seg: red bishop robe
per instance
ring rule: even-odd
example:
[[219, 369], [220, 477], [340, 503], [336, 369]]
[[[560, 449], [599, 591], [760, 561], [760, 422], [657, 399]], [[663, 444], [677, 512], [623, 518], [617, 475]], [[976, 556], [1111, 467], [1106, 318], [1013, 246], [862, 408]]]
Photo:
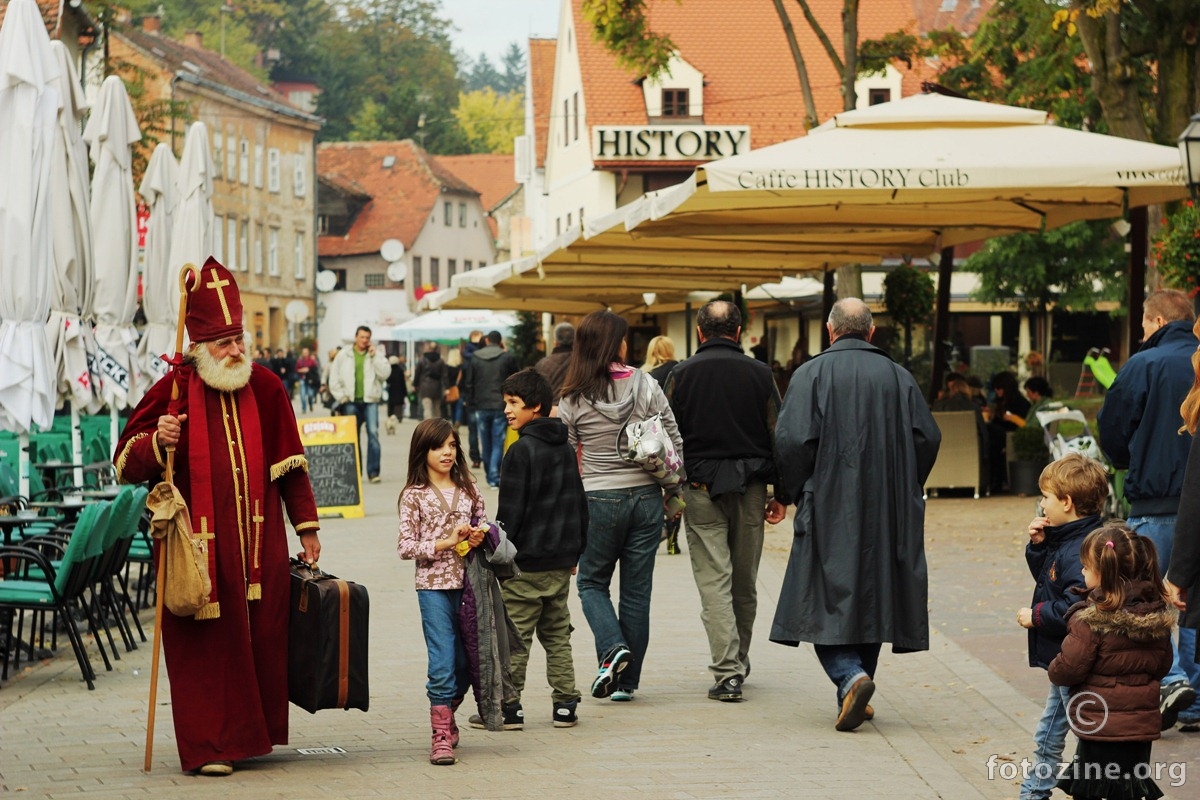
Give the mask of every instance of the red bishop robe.
[[[215, 760], [235, 761], [271, 753], [273, 745], [288, 743], [288, 646], [289, 558], [291, 552], [282, 515], [284, 506], [297, 533], [319, 530], [316, 505], [292, 407], [278, 376], [255, 364], [248, 385], [236, 393], [220, 392], [200, 383], [192, 367], [185, 364], [156, 383], [135, 409], [117, 445], [116, 469], [121, 482], [154, 484], [164, 478], [166, 451], [156, 441], [158, 417], [168, 412], [172, 382], [177, 374], [181, 385], [177, 414], [188, 413], [175, 457], [175, 482], [190, 509], [194, 531], [212, 531], [214, 554], [210, 563], [218, 616], [205, 618], [205, 607], [195, 618], [176, 616], [164, 608], [162, 625], [165, 658], [170, 684], [175, 730], [182, 768], [187, 772]], [[193, 389], [203, 391], [210, 479], [204, 482], [195, 470], [202, 458], [189, 434], [199, 429], [189, 407]], [[197, 489], [211, 483], [212, 502], [193, 502]], [[202, 521], [197, 506], [207, 506], [215, 519]], [[261, 478], [248, 479], [251, 465], [257, 463]]]

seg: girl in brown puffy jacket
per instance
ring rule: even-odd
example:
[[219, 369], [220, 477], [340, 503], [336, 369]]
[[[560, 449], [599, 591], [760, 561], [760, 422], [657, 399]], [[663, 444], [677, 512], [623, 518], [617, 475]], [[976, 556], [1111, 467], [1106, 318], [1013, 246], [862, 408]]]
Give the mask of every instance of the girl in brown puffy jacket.
[[1170, 636], [1176, 613], [1166, 605], [1155, 548], [1151, 541], [1130, 531], [1122, 521], [1104, 525], [1086, 536], [1080, 552], [1086, 587], [1091, 590], [1086, 601], [1078, 603], [1067, 612], [1068, 633], [1060, 654], [1049, 665], [1049, 679], [1056, 685], [1071, 687], [1071, 699], [1067, 707], [1069, 725], [1079, 738], [1075, 759], [1058, 786], [1076, 799], [1153, 800], [1164, 796], [1155, 783], [1150, 765], [1151, 742], [1160, 736], [1159, 686], [1161, 678], [1167, 674], [1172, 660]]

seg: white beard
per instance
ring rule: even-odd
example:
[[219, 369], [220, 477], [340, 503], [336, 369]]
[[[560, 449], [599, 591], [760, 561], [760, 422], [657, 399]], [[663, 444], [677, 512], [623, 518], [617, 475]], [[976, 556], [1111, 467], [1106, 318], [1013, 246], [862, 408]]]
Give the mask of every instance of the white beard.
[[226, 392], [235, 392], [246, 386], [250, 380], [253, 363], [244, 355], [228, 356], [219, 361], [211, 355], [205, 344], [197, 344], [189, 354], [198, 375], [206, 385], [216, 390]]

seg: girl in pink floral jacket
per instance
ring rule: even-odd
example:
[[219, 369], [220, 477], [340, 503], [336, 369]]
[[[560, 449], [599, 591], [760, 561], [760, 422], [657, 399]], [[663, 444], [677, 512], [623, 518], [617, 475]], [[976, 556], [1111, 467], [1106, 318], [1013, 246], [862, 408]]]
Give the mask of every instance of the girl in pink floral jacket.
[[414, 432], [410, 450], [408, 479], [399, 499], [399, 556], [416, 562], [415, 581], [428, 655], [427, 693], [430, 701], [433, 732], [430, 762], [436, 764], [456, 764], [453, 748], [459, 741], [453, 713], [472, 684], [458, 616], [464, 588], [464, 559], [469, 549], [483, 543], [487, 528], [483, 503], [467, 469], [456, 429], [445, 419], [429, 419], [420, 423]]

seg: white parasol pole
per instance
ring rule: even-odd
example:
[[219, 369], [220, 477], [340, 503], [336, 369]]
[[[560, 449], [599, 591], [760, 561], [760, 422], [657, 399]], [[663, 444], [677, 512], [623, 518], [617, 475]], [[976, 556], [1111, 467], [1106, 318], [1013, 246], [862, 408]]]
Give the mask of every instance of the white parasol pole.
[[76, 402], [72, 400], [70, 404], [71, 410], [71, 430], [73, 461], [75, 465], [73, 471], [73, 485], [77, 487], [83, 487], [82, 449], [80, 419]]
[[114, 447], [118, 440], [119, 428], [119, 424], [118, 410], [114, 402], [109, 402], [110, 414], [110, 441]]
[[30, 471], [31, 468], [29, 450], [30, 445], [28, 431], [23, 431], [18, 435], [19, 459], [19, 493], [22, 497], [29, 498]]

